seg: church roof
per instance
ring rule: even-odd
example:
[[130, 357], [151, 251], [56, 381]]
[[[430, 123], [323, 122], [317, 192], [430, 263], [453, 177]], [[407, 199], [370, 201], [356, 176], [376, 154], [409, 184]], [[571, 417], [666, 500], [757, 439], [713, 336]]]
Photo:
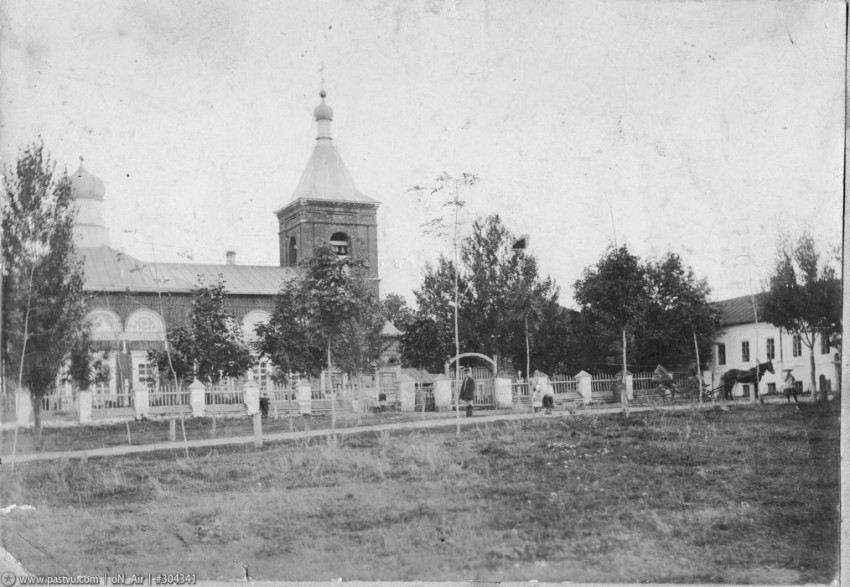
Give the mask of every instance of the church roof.
[[259, 295], [276, 295], [283, 281], [291, 279], [296, 276], [296, 269], [273, 266], [261, 266], [226, 264], [159, 263], [142, 261], [108, 247], [79, 248], [78, 253], [84, 259], [85, 289], [92, 292], [140, 292], [189, 293], [197, 287], [199, 275], [203, 276], [207, 283], [215, 283], [220, 274], [224, 281], [228, 294]]
[[300, 199], [371, 203], [377, 203], [377, 201], [359, 191], [354, 183], [353, 179], [333, 143], [328, 140], [319, 140], [316, 145], [293, 194], [292, 201]]
[[377, 204], [378, 202], [358, 190], [349, 172], [332, 141], [330, 126], [333, 116], [333, 110], [324, 102], [324, 92], [321, 93], [322, 101], [314, 111], [314, 117], [318, 125], [318, 134], [313, 152], [295, 189], [290, 203], [300, 199], [351, 202]]

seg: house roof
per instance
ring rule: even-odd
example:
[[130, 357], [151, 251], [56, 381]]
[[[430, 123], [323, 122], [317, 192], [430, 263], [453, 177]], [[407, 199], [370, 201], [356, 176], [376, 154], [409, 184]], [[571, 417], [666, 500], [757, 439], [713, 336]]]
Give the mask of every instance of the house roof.
[[424, 385], [428, 385], [433, 383], [438, 375], [432, 374], [424, 370], [420, 372], [420, 369], [411, 368], [402, 368], [401, 373], [407, 376], [415, 381]]
[[[739, 324], [746, 324], [755, 322], [755, 316], [751, 296], [748, 295], [715, 302], [720, 311], [721, 321], [721, 325], [728, 326]], [[756, 301], [756, 307], [758, 307], [758, 298]], [[757, 298], [761, 294], [757, 294]]]
[[397, 337], [401, 337], [402, 333], [391, 321], [387, 320], [384, 325], [382, 329], [381, 336]]
[[214, 283], [221, 274], [229, 294], [262, 295], [275, 295], [279, 290], [282, 282], [293, 278], [296, 274], [296, 269], [271, 266], [259, 266], [228, 264], [159, 263], [142, 261], [106, 246], [79, 249], [78, 254], [84, 259], [85, 287], [86, 291], [114, 291], [187, 293], [196, 289], [199, 275], [209, 283]]

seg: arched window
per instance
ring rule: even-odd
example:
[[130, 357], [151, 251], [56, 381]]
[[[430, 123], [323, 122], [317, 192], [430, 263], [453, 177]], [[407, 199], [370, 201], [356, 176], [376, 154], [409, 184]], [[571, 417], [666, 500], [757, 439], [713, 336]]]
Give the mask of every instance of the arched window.
[[165, 323], [158, 313], [148, 309], [140, 309], [133, 312], [127, 319], [125, 325], [125, 330], [127, 341], [165, 341]]
[[267, 311], [261, 310], [251, 310], [242, 319], [241, 327], [245, 341], [250, 342], [255, 342], [258, 338], [255, 330], [257, 325], [268, 322], [271, 316]]
[[120, 320], [117, 314], [109, 310], [99, 308], [89, 312], [87, 316], [90, 325], [92, 340], [99, 341], [115, 341], [120, 339], [123, 331]]
[[337, 232], [332, 235], [330, 239], [330, 244], [334, 251], [339, 256], [348, 256], [350, 253], [350, 242], [349, 238], [345, 233]]
[[294, 236], [289, 239], [288, 251], [289, 259], [289, 266], [297, 266], [297, 244]]

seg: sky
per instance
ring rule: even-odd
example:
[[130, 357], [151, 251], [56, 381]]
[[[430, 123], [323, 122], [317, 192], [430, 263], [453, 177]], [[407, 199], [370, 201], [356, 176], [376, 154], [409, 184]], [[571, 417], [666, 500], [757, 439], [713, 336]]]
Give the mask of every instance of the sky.
[[449, 243], [424, 234], [421, 224], [439, 212], [439, 205], [419, 203], [410, 187], [430, 184], [439, 174], [477, 173], [481, 182], [460, 194], [467, 203], [465, 220], [496, 213], [515, 234], [530, 234], [530, 251], [561, 288], [561, 304], [574, 308], [572, 284], [614, 242], [649, 260], [675, 251], [711, 286], [715, 300], [759, 291], [770, 271], [780, 234], [811, 230], [821, 247], [841, 244], [844, 137], [844, 4], [839, 1], [808, 2], [459, 0], [186, 1], [0, 0], [0, 157], [12, 164], [23, 146], [40, 138], [61, 167], [73, 173], [84, 155], [86, 169], [105, 181], [103, 212], [113, 247], [143, 260], [224, 263], [226, 250], [236, 250], [239, 264], [278, 265], [277, 210], [287, 204], [313, 148], [316, 130], [312, 116], [322, 85], [334, 110], [333, 138], [360, 191], [381, 202], [378, 215], [381, 292], [398, 292], [412, 301], [426, 262], [452, 250]]

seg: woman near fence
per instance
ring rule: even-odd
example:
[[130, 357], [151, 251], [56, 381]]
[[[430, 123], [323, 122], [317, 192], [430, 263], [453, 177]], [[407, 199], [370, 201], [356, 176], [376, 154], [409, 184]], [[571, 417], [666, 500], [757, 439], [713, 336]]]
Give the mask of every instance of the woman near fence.
[[554, 407], [554, 389], [549, 380], [548, 375], [537, 370], [534, 374], [535, 383], [534, 384], [535, 395], [539, 395], [542, 399], [541, 405], [546, 414], [552, 414]]

